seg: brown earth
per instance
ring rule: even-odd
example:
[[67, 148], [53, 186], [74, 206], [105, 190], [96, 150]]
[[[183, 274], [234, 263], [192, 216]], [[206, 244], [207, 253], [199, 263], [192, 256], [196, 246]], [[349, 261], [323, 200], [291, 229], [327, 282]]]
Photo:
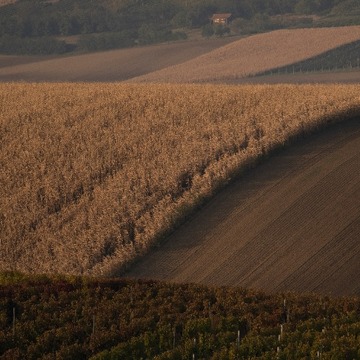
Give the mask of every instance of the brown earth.
[[219, 81], [225, 82], [243, 78], [262, 72], [310, 58], [337, 47], [360, 39], [360, 26], [350, 26], [346, 27], [322, 28], [292, 29], [285, 29], [249, 36], [177, 65], [172, 66], [132, 79], [133, 82], [199, 83]]
[[220, 39], [204, 39], [191, 35], [192, 40], [95, 53], [60, 57], [12, 56], [0, 55], [0, 81], [100, 81], [104, 82], [121, 81], [152, 82], [211, 82], [234, 83], [295, 83], [360, 82], [360, 72], [347, 72], [312, 74], [301, 74], [248, 78], [249, 75], [306, 59], [336, 47], [360, 39], [360, 26], [350, 26], [346, 27], [281, 30], [245, 37], [231, 37]]
[[270, 291], [285, 291], [330, 293], [335, 295], [360, 294], [360, 121], [356, 119], [332, 127], [276, 154], [225, 189], [184, 225], [171, 235], [163, 244], [133, 266], [125, 276], [156, 279], [177, 282], [192, 282], [213, 285], [233, 285]]
[[80, 55], [57, 57], [13, 56], [0, 55], [0, 81], [32, 81], [36, 82], [49, 81], [98, 81], [107, 82], [127, 80], [133, 77], [143, 75], [176, 64], [184, 62], [227, 44], [238, 39], [238, 37], [229, 37], [220, 39], [209, 39], [181, 41], [165, 44], [146, 46]]

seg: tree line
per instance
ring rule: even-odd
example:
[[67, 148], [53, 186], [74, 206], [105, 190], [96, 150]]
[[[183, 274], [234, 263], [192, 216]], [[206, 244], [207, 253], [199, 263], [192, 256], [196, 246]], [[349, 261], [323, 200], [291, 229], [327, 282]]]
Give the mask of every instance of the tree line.
[[[262, 31], [290, 25], [283, 23], [269, 23], [268, 16], [293, 13], [300, 14], [335, 14], [350, 10], [354, 13], [354, 9], [360, 9], [356, 0], [350, 0], [344, 1], [334, 0], [241, 0], [236, 2], [228, 0], [187, 0], [186, 2], [178, 0], [161, 1], [155, 0], [107, 0], [100, 2], [81, 0], [61, 0], [57, 1], [33, 0], [20, 0], [13, 4], [9, 4], [0, 8], [0, 52], [7, 53], [61, 53], [74, 50], [71, 46], [66, 47], [64, 42], [55, 38], [77, 35], [83, 36], [79, 44], [79, 49], [88, 51], [145, 44], [187, 38], [184, 29], [204, 27], [209, 24], [209, 17], [216, 12], [231, 12], [234, 19], [238, 19], [238, 27], [241, 27], [243, 32], [251, 32]], [[220, 36], [226, 34], [228, 30], [215, 29], [214, 33]], [[55, 41], [56, 46], [49, 46], [50, 40]], [[11, 46], [11, 42], [15, 42], [17, 46]], [[30, 39], [41, 39], [43, 40], [30, 41]], [[210, 33], [205, 31], [205, 36]]]

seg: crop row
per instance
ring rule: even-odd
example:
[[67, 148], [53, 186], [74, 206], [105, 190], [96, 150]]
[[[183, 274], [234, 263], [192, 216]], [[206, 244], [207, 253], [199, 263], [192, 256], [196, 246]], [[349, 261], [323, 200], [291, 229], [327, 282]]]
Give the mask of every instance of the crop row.
[[222, 186], [277, 148], [282, 147], [291, 140], [332, 122], [358, 115], [360, 109], [359, 86], [321, 85], [291, 86], [140, 85], [120, 84], [9, 84], [0, 84], [0, 240], [0, 269], [30, 272], [105, 275], [116, 274], [138, 256], [142, 255]]
[[0, 290], [0, 358], [5, 359], [136, 359], [247, 359], [274, 359], [324, 358], [343, 358], [360, 359], [359, 341], [360, 333], [360, 298], [332, 298], [314, 295], [298, 295], [290, 293], [272, 295], [239, 288], [212, 288], [196, 285], [183, 285], [116, 279], [102, 280], [78, 278], [25, 277], [18, 274], [1, 273]]

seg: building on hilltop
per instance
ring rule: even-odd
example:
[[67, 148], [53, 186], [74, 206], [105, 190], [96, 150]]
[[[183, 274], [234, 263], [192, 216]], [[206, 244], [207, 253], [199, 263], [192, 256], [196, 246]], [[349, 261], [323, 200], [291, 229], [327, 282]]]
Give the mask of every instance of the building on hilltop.
[[213, 15], [210, 19], [212, 24], [217, 25], [228, 25], [229, 22], [232, 15], [231, 13], [215, 13], [217, 14], [213, 14]]

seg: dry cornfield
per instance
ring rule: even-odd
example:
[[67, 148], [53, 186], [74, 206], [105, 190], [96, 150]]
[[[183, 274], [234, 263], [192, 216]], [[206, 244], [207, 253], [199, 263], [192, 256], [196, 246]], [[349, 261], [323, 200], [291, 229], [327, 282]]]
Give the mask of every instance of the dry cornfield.
[[210, 85], [72, 84], [68, 83], [56, 84], [5, 83], [0, 85], [0, 269], [10, 269], [33, 273], [54, 273], [108, 275], [117, 273], [137, 257], [144, 254], [196, 207], [232, 178], [275, 148], [283, 146], [290, 139], [322, 126], [330, 121], [339, 121], [360, 114], [360, 85], [279, 85], [239, 86]]
[[134, 78], [130, 81], [141, 82], [172, 82], [176, 83], [195, 82], [229, 81], [246, 77], [268, 70], [290, 64], [313, 57], [334, 48], [360, 39], [360, 26], [347, 26], [349, 27], [293, 29], [277, 30], [272, 32], [255, 35], [235, 41], [189, 61]]

